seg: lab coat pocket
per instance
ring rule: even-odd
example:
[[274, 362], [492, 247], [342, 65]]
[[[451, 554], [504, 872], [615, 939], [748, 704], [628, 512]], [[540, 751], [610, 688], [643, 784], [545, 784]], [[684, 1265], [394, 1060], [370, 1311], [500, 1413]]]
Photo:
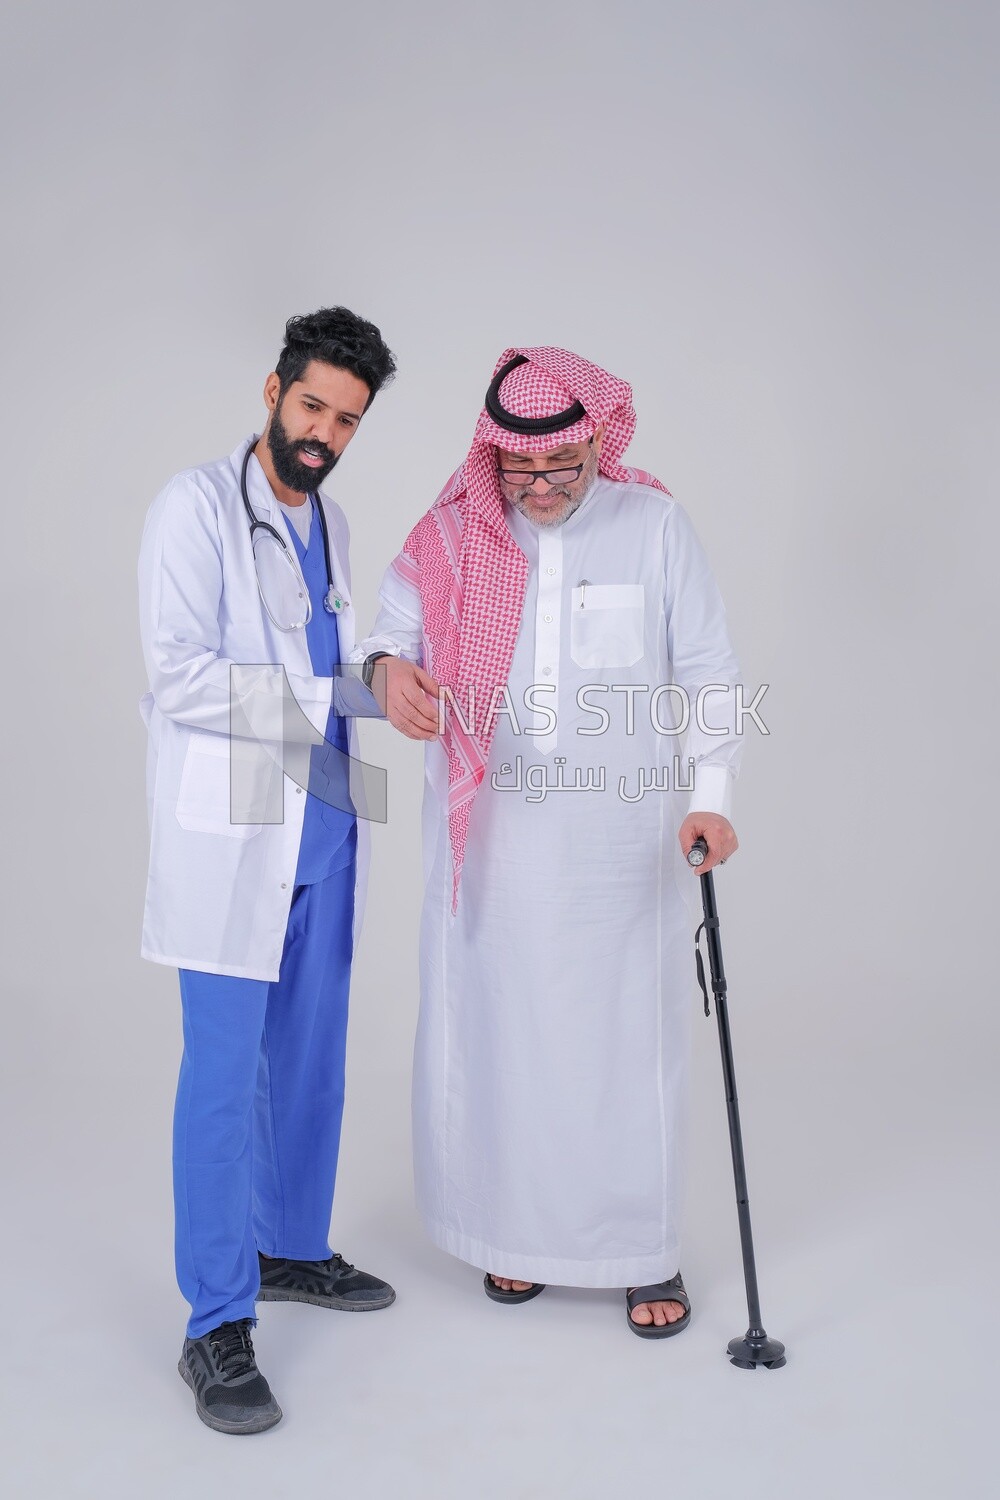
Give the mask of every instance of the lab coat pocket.
[[238, 823], [231, 821], [230, 794], [230, 746], [227, 736], [192, 731], [186, 749], [177, 797], [176, 818], [181, 827], [187, 830], [214, 834], [235, 839], [246, 839], [260, 832], [262, 823]]
[[632, 665], [641, 659], [644, 653], [644, 586], [640, 584], [595, 584], [585, 583], [572, 590], [570, 646], [573, 662], [583, 668], [620, 668]]

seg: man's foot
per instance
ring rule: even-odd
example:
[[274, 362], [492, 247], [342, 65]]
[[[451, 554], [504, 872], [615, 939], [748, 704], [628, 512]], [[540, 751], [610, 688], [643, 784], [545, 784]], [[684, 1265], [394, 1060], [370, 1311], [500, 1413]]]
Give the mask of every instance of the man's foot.
[[324, 1261], [302, 1261], [283, 1258], [271, 1258], [260, 1254], [259, 1258], [260, 1270], [260, 1287], [258, 1301], [295, 1301], [340, 1310], [359, 1311], [376, 1310], [389, 1306], [395, 1299], [395, 1292], [389, 1284], [372, 1275], [357, 1270], [338, 1253]]
[[544, 1284], [496, 1276], [487, 1272], [484, 1277], [484, 1288], [488, 1297], [497, 1302], [510, 1303], [521, 1303], [532, 1299], [545, 1289]]
[[661, 1327], [679, 1320], [684, 1317], [686, 1310], [680, 1303], [672, 1300], [647, 1302], [637, 1304], [630, 1314], [632, 1321], [641, 1326], [654, 1326]]
[[282, 1413], [264, 1377], [257, 1368], [250, 1332], [251, 1320], [244, 1319], [226, 1323], [198, 1338], [186, 1338], [178, 1368], [180, 1375], [194, 1392], [197, 1415], [207, 1426], [222, 1432], [239, 1435], [266, 1431], [281, 1419]]
[[682, 1331], [690, 1320], [690, 1300], [684, 1286], [680, 1270], [675, 1276], [661, 1283], [629, 1288], [626, 1294], [627, 1321], [631, 1330], [643, 1338], [663, 1338]]

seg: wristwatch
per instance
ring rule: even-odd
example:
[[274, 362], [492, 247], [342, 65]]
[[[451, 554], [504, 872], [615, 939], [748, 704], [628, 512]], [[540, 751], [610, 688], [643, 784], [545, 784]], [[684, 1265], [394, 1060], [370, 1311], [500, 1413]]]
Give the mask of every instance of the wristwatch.
[[365, 658], [362, 669], [362, 680], [365, 687], [371, 690], [371, 685], [376, 662], [384, 657], [393, 655], [392, 653], [382, 652], [377, 652]]

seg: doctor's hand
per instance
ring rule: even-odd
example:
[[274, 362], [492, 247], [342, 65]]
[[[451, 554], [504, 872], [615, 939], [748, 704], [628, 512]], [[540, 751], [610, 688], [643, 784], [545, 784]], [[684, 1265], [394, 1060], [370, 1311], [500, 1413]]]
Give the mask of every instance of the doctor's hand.
[[372, 676], [372, 691], [382, 711], [394, 727], [408, 737], [419, 740], [430, 740], [438, 737], [438, 709], [439, 685], [433, 678], [414, 663], [402, 658], [386, 656], [376, 662]]
[[696, 811], [688, 814], [679, 830], [678, 837], [685, 858], [699, 836], [704, 839], [708, 847], [708, 853], [703, 863], [694, 869], [695, 874], [702, 875], [727, 859], [738, 849], [738, 841], [731, 823], [723, 815]]

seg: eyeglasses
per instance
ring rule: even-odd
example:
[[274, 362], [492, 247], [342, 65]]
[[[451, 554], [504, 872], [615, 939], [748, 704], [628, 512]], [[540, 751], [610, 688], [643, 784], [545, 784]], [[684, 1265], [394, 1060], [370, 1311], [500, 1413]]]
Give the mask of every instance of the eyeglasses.
[[499, 472], [502, 479], [512, 486], [532, 488], [537, 479], [543, 479], [551, 487], [572, 483], [578, 479], [585, 465], [581, 463], [571, 468], [564, 468], [549, 470], [513, 470], [500, 468]]
[[[543, 479], [551, 487], [573, 483], [578, 479], [585, 465], [585, 461], [575, 466], [549, 470], [507, 469], [499, 468], [500, 477], [508, 484], [515, 487], [532, 488], [537, 479]], [[594, 440], [593, 435], [588, 439], [587, 446], [592, 448]]]

